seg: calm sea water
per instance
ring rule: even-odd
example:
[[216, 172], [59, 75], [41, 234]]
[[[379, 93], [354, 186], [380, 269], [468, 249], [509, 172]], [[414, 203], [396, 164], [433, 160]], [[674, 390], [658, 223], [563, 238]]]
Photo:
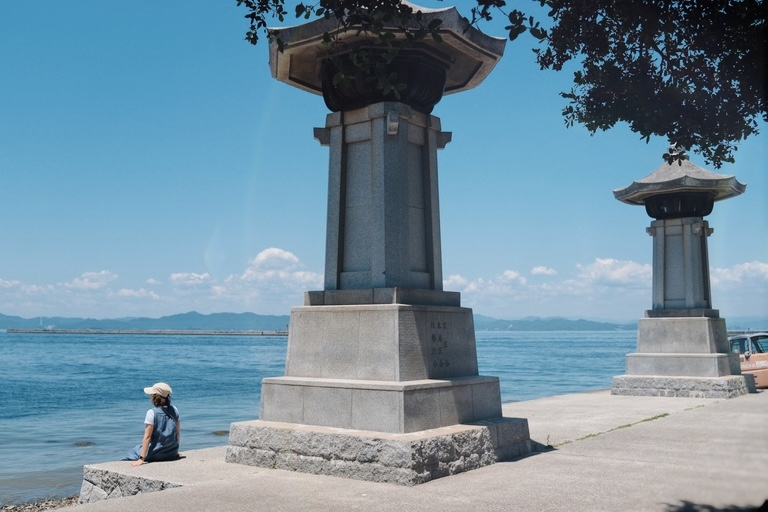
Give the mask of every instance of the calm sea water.
[[[287, 341], [286, 337], [22, 334], [0, 332], [0, 506], [55, 496], [69, 496], [79, 494], [83, 465], [119, 459], [142, 439], [144, 415], [150, 404], [142, 388], [161, 380], [169, 383], [174, 391], [172, 396], [182, 415], [182, 451], [226, 444], [225, 436], [231, 422], [258, 418], [261, 378], [283, 375]], [[514, 401], [610, 387], [611, 377], [625, 372], [625, 355], [636, 350], [636, 331], [619, 332], [478, 332], [476, 337], [480, 374], [500, 376], [503, 401]]]

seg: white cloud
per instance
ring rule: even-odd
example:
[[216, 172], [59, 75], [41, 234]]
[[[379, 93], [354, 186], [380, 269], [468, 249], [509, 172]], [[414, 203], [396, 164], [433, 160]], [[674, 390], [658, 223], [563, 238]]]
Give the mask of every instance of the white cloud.
[[169, 278], [172, 285], [186, 287], [194, 287], [204, 285], [206, 285], [211, 282], [211, 276], [208, 272], [202, 274], [192, 273], [172, 273]]
[[511, 296], [519, 293], [526, 288], [527, 280], [519, 272], [512, 270], [506, 270], [493, 278], [479, 278], [469, 281], [463, 278], [452, 283], [458, 286], [462, 292], [490, 296], [506, 295]]
[[[606, 258], [597, 258], [592, 263], [575, 265], [575, 274], [556, 280], [549, 279], [546, 283], [529, 282], [519, 271], [507, 270], [492, 278], [480, 277], [471, 280], [464, 278], [458, 279], [453, 276], [444, 284], [445, 289], [462, 292], [462, 301], [477, 312], [508, 319], [531, 315], [540, 316], [577, 316], [595, 318], [631, 318], [640, 315], [650, 301], [652, 265]], [[557, 271], [548, 267], [540, 266], [532, 268], [531, 275], [558, 275]]]
[[458, 274], [454, 274], [443, 280], [443, 287], [445, 290], [456, 289], [462, 289], [466, 287], [469, 283], [467, 279], [462, 276]]
[[67, 287], [77, 289], [94, 290], [103, 288], [108, 284], [118, 278], [118, 275], [106, 270], [103, 270], [99, 272], [85, 272], [80, 277], [76, 278], [69, 282], [63, 285]]
[[11, 288], [18, 288], [22, 286], [22, 283], [18, 281], [11, 281], [0, 278], [0, 288], [10, 289]]
[[322, 286], [322, 276], [316, 273], [303, 270], [298, 258], [293, 253], [275, 248], [270, 248], [261, 252], [249, 262], [248, 268], [238, 277], [231, 276], [227, 282], [255, 282], [265, 285], [277, 285], [292, 288], [310, 286], [316, 289]]
[[728, 268], [712, 268], [710, 271], [710, 280], [713, 287], [717, 286], [726, 287], [762, 283], [763, 288], [768, 282], [768, 264], [756, 261], [738, 264]]
[[286, 290], [301, 291], [322, 289], [323, 283], [323, 276], [317, 273], [304, 270], [296, 255], [290, 252], [272, 247], [262, 251], [250, 261], [244, 272], [238, 276], [230, 276], [225, 283], [247, 294], [262, 293], [269, 290], [273, 293], [279, 293]]
[[273, 268], [277, 269], [294, 268], [299, 265], [299, 260], [293, 253], [277, 248], [272, 247], [262, 251], [254, 258], [250, 261], [250, 265], [255, 268], [264, 269]]
[[[457, 275], [451, 277], [444, 282], [444, 289], [462, 292], [462, 303], [482, 314], [511, 319], [530, 315], [541, 316], [561, 316], [628, 320], [642, 316], [644, 310], [651, 307], [652, 265], [611, 258], [597, 258], [590, 263], [575, 265], [573, 272], [558, 279], [548, 279], [546, 283], [528, 282], [518, 271], [508, 270], [494, 277], [483, 276], [472, 279]], [[768, 263], [753, 261], [726, 268], [714, 268], [710, 270], [713, 295], [713, 307], [721, 309], [721, 313], [737, 316], [764, 315], [768, 308], [768, 295], [765, 291], [768, 284]], [[560, 275], [548, 271], [546, 267], [534, 267], [533, 275]]]
[[501, 275], [499, 279], [504, 282], [512, 283], [516, 282], [520, 284], [525, 285], [527, 281], [525, 277], [524, 277], [518, 272], [510, 270], [505, 270]]
[[[241, 272], [219, 279], [206, 272], [174, 272], [166, 279], [147, 279], [135, 286], [123, 282], [111, 271], [86, 272], [70, 281], [56, 284], [26, 283], [8, 278], [0, 279], [0, 313], [30, 317], [41, 316], [90, 316], [94, 317], [157, 316], [195, 310], [202, 312], [251, 311], [263, 314], [287, 314], [293, 306], [303, 304], [303, 291], [322, 290], [323, 275], [307, 269], [296, 255], [288, 251], [272, 247], [258, 253]], [[462, 292], [462, 304], [480, 314], [512, 319], [530, 315], [622, 319], [638, 318], [651, 304], [652, 265], [609, 258], [596, 258], [593, 262], [574, 265], [570, 272], [561, 273], [544, 266], [533, 267], [529, 275], [550, 277], [542, 280], [528, 278], [517, 270], [507, 269], [495, 275], [479, 275], [473, 278], [454, 273], [443, 280], [444, 290]], [[768, 263], [754, 261], [710, 270], [713, 293], [713, 307], [721, 309], [723, 315], [759, 315], [767, 310]]]
[[633, 261], [623, 261], [610, 258], [603, 259], [597, 258], [593, 263], [586, 265], [577, 264], [576, 266], [579, 270], [578, 279], [583, 282], [601, 286], [640, 287], [646, 287], [651, 283], [652, 275], [652, 266], [649, 264], [640, 264]]
[[288, 251], [273, 247], [264, 250], [251, 259], [242, 273], [230, 275], [222, 280], [216, 279], [209, 274], [175, 273], [170, 276], [169, 280], [174, 286], [164, 302], [169, 307], [175, 303], [177, 310], [218, 311], [253, 311], [264, 314], [287, 314], [291, 307], [303, 304], [303, 291], [322, 289], [323, 281], [322, 275], [305, 269], [297, 256]]
[[556, 275], [557, 271], [554, 269], [549, 267], [543, 266], [536, 266], [531, 270], [531, 274], [534, 275]]
[[749, 316], [765, 316], [768, 311], [768, 263], [753, 261], [734, 265], [726, 268], [711, 268], [710, 273], [710, 281], [712, 289], [712, 295], [713, 307], [720, 310], [722, 315], [726, 317]]
[[143, 288], [136, 290], [123, 288], [118, 291], [117, 294], [120, 297], [137, 298], [149, 298], [155, 300], [161, 299], [159, 295], [153, 291], [147, 290]]

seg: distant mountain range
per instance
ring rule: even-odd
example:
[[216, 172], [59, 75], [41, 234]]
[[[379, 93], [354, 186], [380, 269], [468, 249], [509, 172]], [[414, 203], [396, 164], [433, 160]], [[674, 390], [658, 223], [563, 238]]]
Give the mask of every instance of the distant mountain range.
[[[253, 313], [216, 313], [207, 315], [193, 312], [155, 318], [92, 319], [57, 317], [41, 317], [28, 319], [0, 314], [0, 329], [44, 329], [48, 328], [65, 329], [141, 330], [219, 330], [223, 331], [278, 330], [286, 330], [289, 323], [289, 315], [261, 315]], [[584, 320], [571, 320], [563, 318], [548, 318], [530, 317], [518, 320], [503, 320], [475, 314], [474, 318], [476, 330], [511, 331], [593, 331], [632, 330], [636, 329], [636, 324], [617, 324]]]
[[[92, 319], [57, 317], [39, 317], [28, 319], [0, 314], [0, 329], [36, 329], [45, 328], [68, 329], [144, 330], [200, 330], [235, 331], [286, 330], [289, 323], [289, 315], [261, 315], [253, 313], [226, 313], [202, 314], [194, 312], [155, 318], [146, 318]], [[574, 320], [560, 317], [528, 317], [516, 320], [505, 320], [474, 314], [475, 329], [479, 331], [624, 331], [637, 329], [637, 322], [623, 324], [579, 319]], [[736, 317], [727, 320], [728, 330], [756, 330], [768, 328], [768, 317]]]
[[252, 313], [217, 313], [205, 315], [195, 312], [190, 312], [157, 318], [152, 318], [88, 319], [79, 318], [47, 317], [28, 319], [0, 314], [0, 329], [14, 328], [19, 329], [51, 328], [62, 329], [142, 330], [210, 330], [259, 331], [286, 330], [289, 323], [289, 315], [260, 315]]
[[[475, 314], [474, 317], [475, 329], [479, 331], [606, 331], [617, 331], [636, 330], [638, 326], [637, 321], [626, 323], [616, 323], [578, 319], [568, 319], [560, 317], [527, 317], [517, 320], [503, 320]], [[728, 331], [768, 331], [768, 316], [726, 317], [726, 325]]]
[[503, 320], [476, 314], [474, 316], [475, 329], [479, 331], [614, 331], [637, 330], [637, 323], [621, 324], [594, 321], [581, 319], [573, 320], [560, 317], [527, 317], [517, 320]]

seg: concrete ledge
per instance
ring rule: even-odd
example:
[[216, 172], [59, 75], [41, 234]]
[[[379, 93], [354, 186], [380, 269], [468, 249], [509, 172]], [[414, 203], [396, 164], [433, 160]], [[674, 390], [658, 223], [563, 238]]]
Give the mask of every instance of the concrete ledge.
[[[647, 396], [615, 396], [604, 390], [503, 404], [506, 417], [528, 418], [531, 438], [556, 448], [509, 463], [499, 463], [413, 487], [330, 477], [225, 463], [226, 446], [184, 451], [184, 460], [131, 467], [129, 462], [113, 461], [90, 466], [116, 473], [182, 485], [163, 492], [149, 492], [122, 499], [113, 499], [65, 508], [69, 512], [135, 512], [139, 510], [159, 510], [165, 512], [218, 511], [341, 512], [345, 511], [420, 512], [465, 512], [469, 510], [549, 510], [553, 511], [598, 510], [757, 510], [766, 499], [765, 456], [768, 451], [768, 437], [761, 434], [768, 419], [768, 392], [758, 392], [728, 400]], [[749, 439], [749, 449], [745, 449], [744, 439]]]
[[411, 486], [424, 483], [439, 478], [471, 470], [528, 454], [531, 450], [527, 419], [516, 418], [497, 418], [469, 425], [457, 425], [406, 434], [397, 434], [323, 427], [256, 420], [256, 421], [232, 423], [226, 457], [226, 462], [276, 469]]
[[114, 501], [123, 501], [113, 499], [177, 488], [194, 486], [239, 478], [254, 471], [244, 473], [240, 467], [225, 463], [226, 445], [217, 447], [185, 451], [182, 458], [174, 461], [154, 462], [138, 466], [132, 466], [130, 461], [115, 461], [84, 466], [83, 479], [80, 496], [80, 503], [89, 503], [107, 500]]
[[176, 483], [138, 476], [120, 473], [104, 469], [100, 469], [90, 466], [85, 466], [79, 501], [81, 503], [89, 503], [109, 499], [120, 498], [144, 493], [161, 491], [167, 489], [182, 486]]
[[736, 375], [720, 377], [680, 377], [649, 375], [625, 375], [613, 377], [611, 395], [618, 395], [705, 398], [713, 398], [717, 399], [732, 398], [744, 395], [750, 392], [747, 381], [742, 375]]

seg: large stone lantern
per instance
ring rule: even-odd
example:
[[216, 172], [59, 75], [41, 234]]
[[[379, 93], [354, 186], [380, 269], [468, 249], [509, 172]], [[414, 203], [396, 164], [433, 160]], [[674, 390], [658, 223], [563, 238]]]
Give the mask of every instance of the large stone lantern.
[[638, 352], [626, 356], [626, 375], [613, 378], [612, 393], [627, 395], [682, 396], [720, 398], [737, 396], [747, 392], [746, 380], [740, 374], [738, 355], [729, 353], [725, 321], [711, 303], [707, 238], [713, 231], [703, 217], [712, 212], [714, 202], [741, 194], [746, 188], [733, 177], [717, 174], [701, 168], [686, 160], [666, 163], [644, 178], [614, 192], [616, 199], [631, 205], [644, 205], [649, 216], [655, 219], [647, 231], [653, 238], [653, 266], [652, 307], [638, 323]]
[[[402, 49], [389, 68], [405, 86], [397, 101], [356, 76], [349, 84], [332, 79], [340, 69], [353, 76], [356, 71], [350, 67], [352, 50], [377, 51], [356, 30], [338, 34], [334, 20], [319, 20], [279, 31], [286, 50], [271, 46], [270, 65], [274, 78], [309, 92], [322, 95], [331, 112], [323, 128], [315, 128], [315, 137], [330, 149], [325, 275], [324, 290], [305, 292], [304, 306], [292, 308], [285, 376], [263, 379], [260, 421], [232, 424], [227, 461], [240, 463], [411, 485], [528, 453], [531, 446], [526, 419], [502, 418], [499, 379], [478, 374], [472, 310], [460, 306], [460, 293], [443, 291], [439, 215], [437, 153], [451, 138], [430, 113], [443, 94], [459, 92], [479, 85], [501, 56], [506, 41], [481, 34], [453, 9], [423, 10], [423, 23], [440, 18], [442, 43], [428, 38]], [[327, 32], [341, 41], [330, 50], [322, 42]]]

